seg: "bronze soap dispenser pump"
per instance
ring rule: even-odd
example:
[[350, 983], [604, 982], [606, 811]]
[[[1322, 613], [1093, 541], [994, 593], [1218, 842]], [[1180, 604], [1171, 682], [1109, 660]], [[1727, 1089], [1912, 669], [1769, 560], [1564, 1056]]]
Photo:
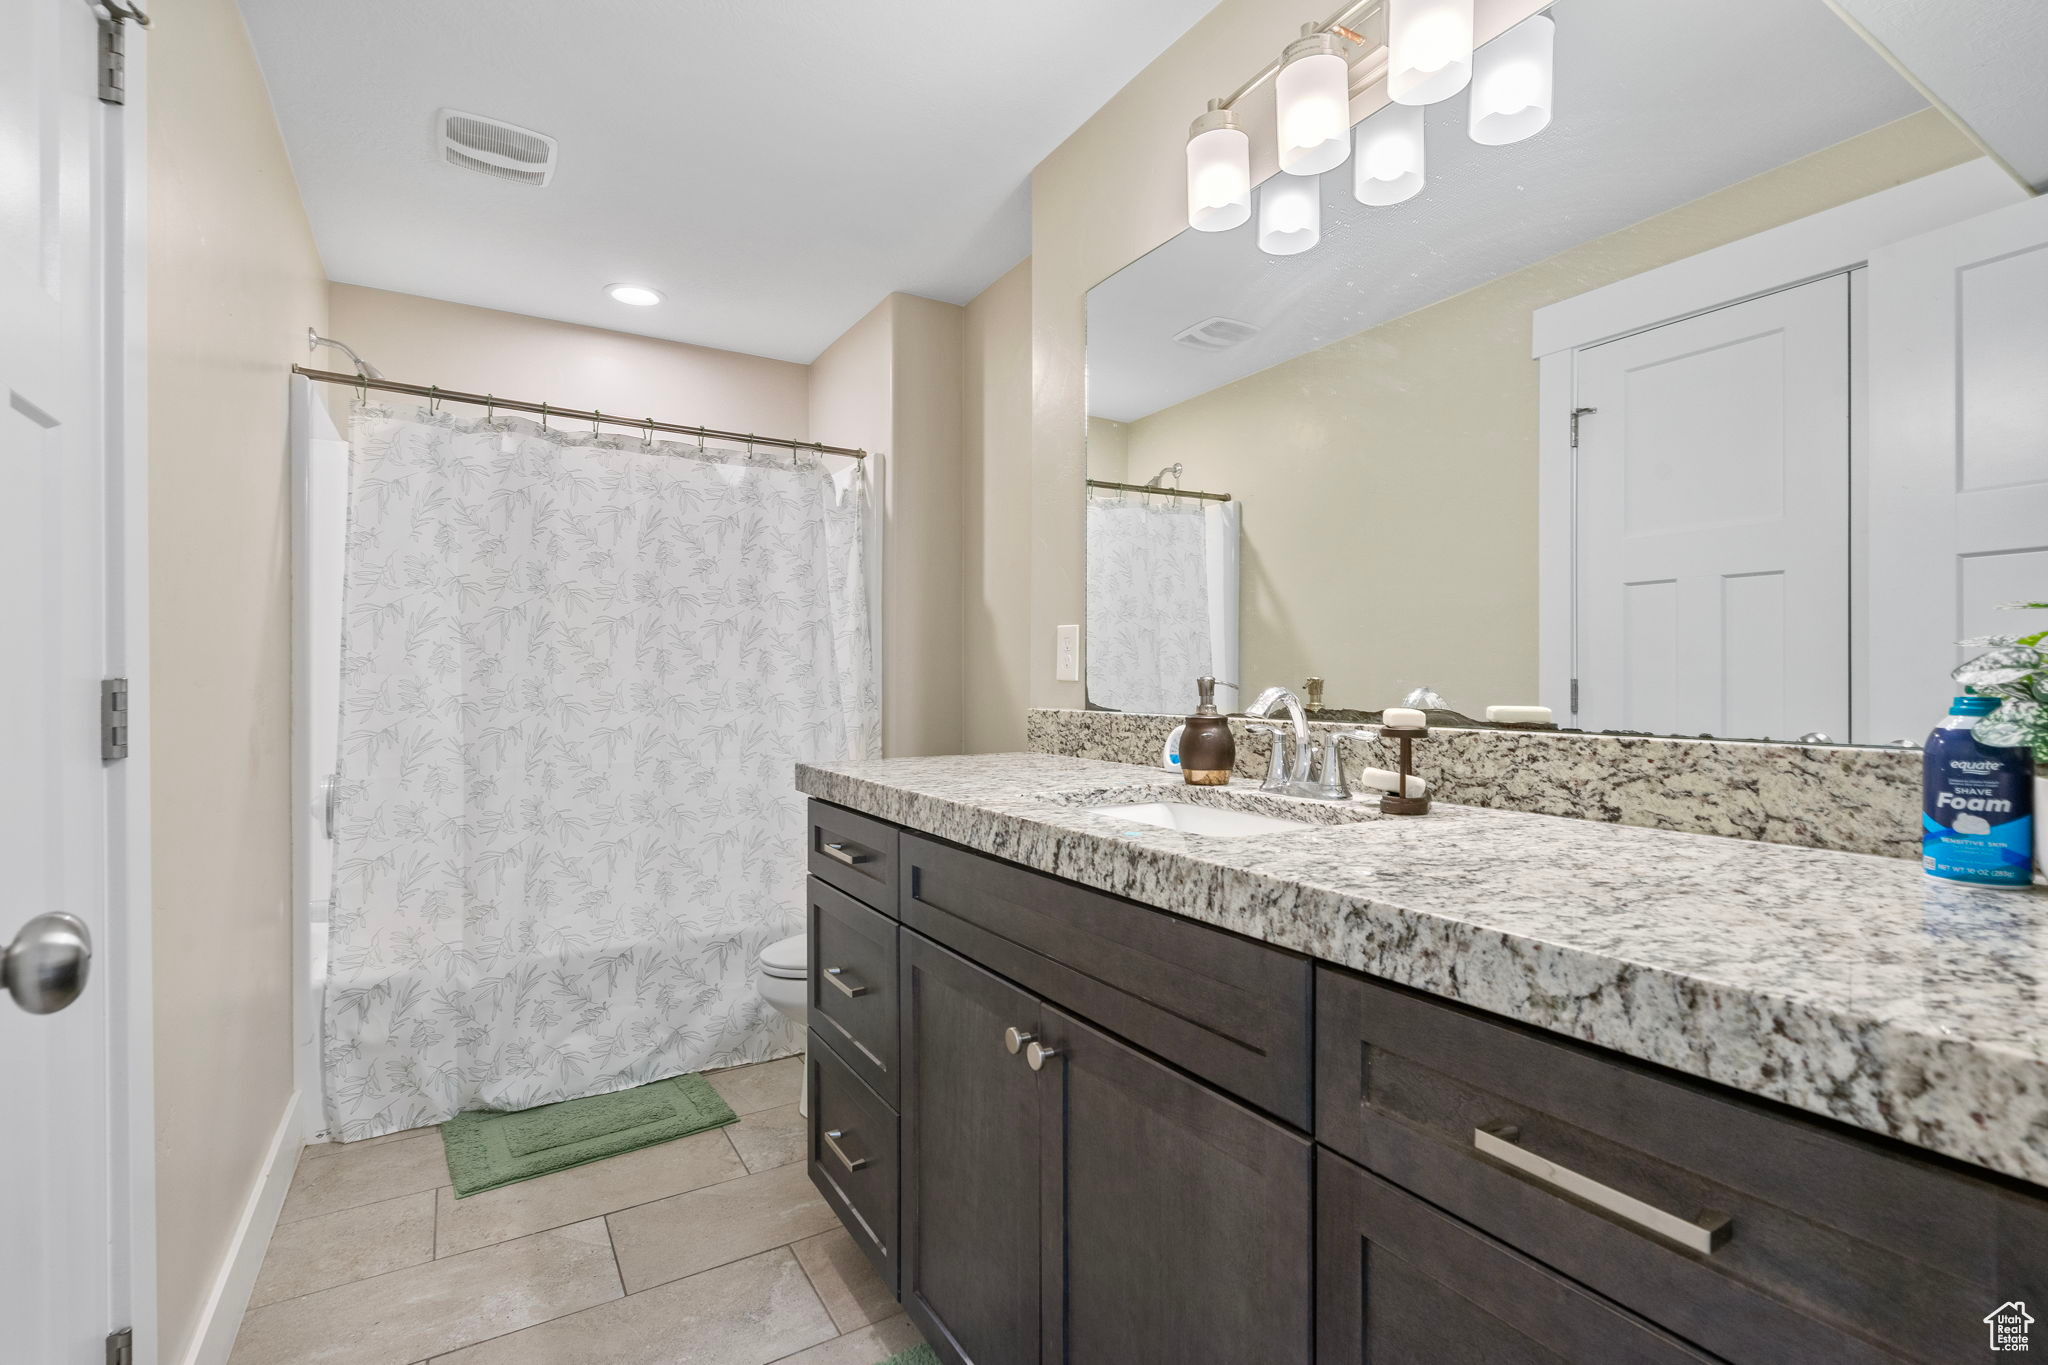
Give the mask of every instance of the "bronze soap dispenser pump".
[[1192, 785], [1227, 785], [1235, 762], [1235, 742], [1228, 720], [1219, 713], [1214, 700], [1215, 679], [1211, 677], [1198, 678], [1199, 703], [1195, 713], [1186, 719], [1180, 743], [1181, 768], [1186, 783]]

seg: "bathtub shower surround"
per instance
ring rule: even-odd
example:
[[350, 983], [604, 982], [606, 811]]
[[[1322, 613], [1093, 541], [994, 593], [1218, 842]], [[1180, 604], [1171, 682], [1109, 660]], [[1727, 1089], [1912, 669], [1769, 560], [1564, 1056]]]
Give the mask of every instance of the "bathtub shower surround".
[[878, 754], [879, 726], [863, 555], [864, 490], [858, 474], [834, 476], [813, 456], [762, 456], [544, 430], [525, 420], [474, 421], [361, 407], [352, 421], [340, 793], [324, 1038], [328, 1121], [335, 1137], [352, 1140], [441, 1121], [464, 1109], [527, 1107], [792, 1051], [799, 1044], [748, 977], [761, 947], [800, 929], [802, 799], [789, 788], [791, 764]]
[[[1438, 729], [1415, 748], [1417, 774], [1430, 783], [1430, 795], [1439, 801], [1823, 849], [1917, 859], [1920, 855], [1920, 750], [1484, 729]], [[1153, 763], [1176, 717], [1041, 709], [1027, 717], [1027, 746], [1035, 752], [1127, 763]], [[1254, 783], [1264, 770], [1266, 741], [1239, 726], [1237, 779]], [[1346, 750], [1347, 773], [1354, 782], [1363, 767], [1391, 767], [1392, 745], [1361, 741]], [[1314, 732], [1349, 727], [1312, 722]]]

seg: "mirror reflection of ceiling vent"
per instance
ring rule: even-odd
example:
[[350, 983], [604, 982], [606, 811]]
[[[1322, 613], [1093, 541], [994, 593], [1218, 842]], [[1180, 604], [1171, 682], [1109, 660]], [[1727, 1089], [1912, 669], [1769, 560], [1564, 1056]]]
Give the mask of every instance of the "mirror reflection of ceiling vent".
[[1236, 345], [1257, 334], [1262, 329], [1252, 324], [1216, 315], [1191, 326], [1174, 335], [1174, 341], [1198, 350], [1221, 351]]
[[536, 186], [548, 185], [556, 165], [557, 141], [551, 137], [494, 119], [444, 108], [437, 115], [439, 144], [445, 159], [452, 165], [504, 179]]

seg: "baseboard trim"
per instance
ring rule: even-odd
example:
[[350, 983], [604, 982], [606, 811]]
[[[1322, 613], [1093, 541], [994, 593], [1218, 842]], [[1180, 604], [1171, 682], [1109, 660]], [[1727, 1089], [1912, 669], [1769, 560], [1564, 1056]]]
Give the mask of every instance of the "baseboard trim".
[[226, 1365], [300, 1157], [309, 1121], [306, 1093], [296, 1090], [289, 1099], [265, 1157], [264, 1167], [246, 1200], [226, 1257], [215, 1278], [190, 1345], [179, 1365]]

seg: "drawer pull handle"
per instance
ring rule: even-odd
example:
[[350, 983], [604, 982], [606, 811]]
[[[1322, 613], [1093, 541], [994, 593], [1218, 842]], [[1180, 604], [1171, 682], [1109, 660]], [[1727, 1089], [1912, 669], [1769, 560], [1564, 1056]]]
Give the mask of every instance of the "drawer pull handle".
[[1519, 1128], [1509, 1124], [1494, 1124], [1473, 1129], [1473, 1148], [1541, 1184], [1590, 1204], [1646, 1231], [1703, 1255], [1712, 1253], [1731, 1236], [1731, 1220], [1725, 1215], [1702, 1210], [1698, 1221], [1686, 1220], [1535, 1154], [1519, 1146]]
[[1004, 1044], [1008, 1052], [1013, 1055], [1019, 1053], [1026, 1043], [1030, 1042], [1036, 1037], [1034, 1033], [1011, 1026], [1004, 1031]]
[[1025, 1058], [1030, 1068], [1035, 1072], [1041, 1069], [1046, 1059], [1060, 1055], [1058, 1049], [1045, 1047], [1035, 1040], [1026, 1045]]
[[867, 1160], [863, 1157], [849, 1157], [837, 1140], [845, 1136], [844, 1130], [831, 1130], [822, 1132], [822, 1140], [833, 1156], [837, 1158], [849, 1174], [867, 1166]]
[[850, 999], [866, 994], [869, 988], [864, 985], [850, 984], [844, 975], [844, 969], [839, 967], [826, 968], [826, 980]]
[[874, 855], [865, 851], [856, 851], [855, 847], [839, 841], [829, 841], [822, 844], [822, 851], [829, 857], [847, 866], [857, 866], [873, 860]]

